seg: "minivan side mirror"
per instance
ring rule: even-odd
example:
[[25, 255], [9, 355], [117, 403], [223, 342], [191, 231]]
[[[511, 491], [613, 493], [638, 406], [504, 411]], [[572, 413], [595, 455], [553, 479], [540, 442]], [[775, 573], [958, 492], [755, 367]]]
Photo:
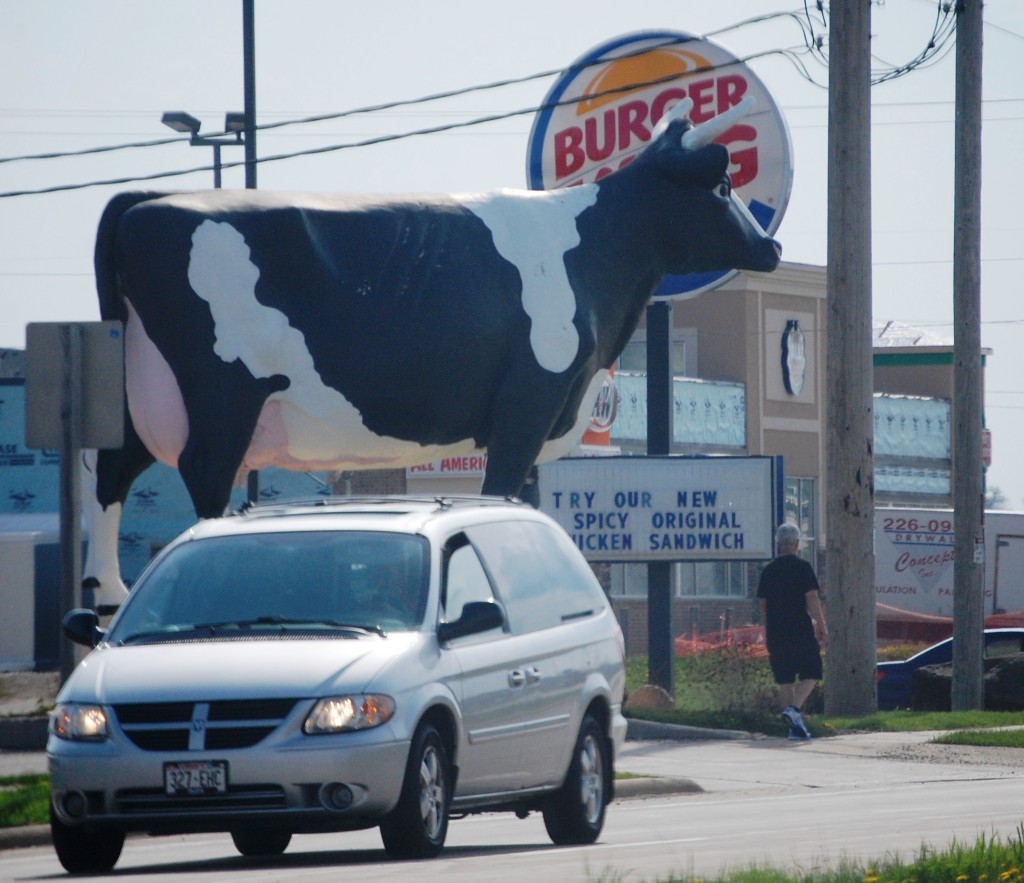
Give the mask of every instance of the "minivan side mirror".
[[75, 643], [92, 648], [96, 647], [106, 634], [106, 630], [99, 627], [99, 616], [93, 609], [77, 608], [68, 612], [63, 621], [62, 626], [63, 632], [66, 637]]
[[495, 628], [501, 627], [506, 621], [501, 606], [492, 601], [473, 601], [465, 604], [460, 617], [454, 621], [439, 624], [437, 634], [440, 643], [446, 643], [452, 639], [482, 632]]

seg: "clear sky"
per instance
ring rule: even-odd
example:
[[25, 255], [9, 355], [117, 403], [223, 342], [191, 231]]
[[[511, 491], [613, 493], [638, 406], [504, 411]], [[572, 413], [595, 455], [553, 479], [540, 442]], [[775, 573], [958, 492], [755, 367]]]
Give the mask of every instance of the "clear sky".
[[[374, 4], [315, 0], [259, 0], [256, 4], [256, 103], [258, 125], [414, 98], [556, 70], [611, 37], [653, 28], [709, 35], [739, 56], [789, 48], [799, 55], [769, 54], [750, 62], [784, 112], [794, 146], [794, 187], [788, 211], [778, 234], [788, 260], [823, 266], [826, 254], [827, 69], [805, 50], [805, 34], [793, 16], [742, 24], [776, 10], [761, 0], [582, 2], [524, 0], [505, 4], [475, 0], [378, 0]], [[119, 0], [0, 0], [0, 159], [172, 138], [159, 119], [166, 110], [184, 110], [202, 119], [204, 132], [223, 129], [224, 112], [243, 110], [242, 0], [176, 0], [166, 3]], [[924, 66], [872, 89], [873, 314], [876, 320], [896, 319], [952, 339], [954, 50], [952, 41]], [[6, 193], [211, 166], [212, 150], [178, 142], [86, 156], [0, 162], [0, 347], [23, 347], [27, 322], [96, 320], [98, 315], [91, 263], [96, 224], [105, 202], [120, 189], [211, 187], [210, 170], [147, 182], [11, 197]], [[1019, 0], [987, 0], [984, 10], [982, 343], [993, 351], [988, 363], [985, 414], [994, 439], [988, 485], [1000, 487], [1013, 508], [1024, 509], [1024, 461], [1017, 454], [1024, 432], [1024, 327], [1021, 169], [1024, 152], [1024, 4]], [[532, 116], [527, 113], [484, 125], [261, 164], [257, 174], [260, 189], [455, 192], [525, 186], [526, 151]], [[544, 98], [553, 77], [430, 103], [258, 132], [260, 157], [343, 144], [534, 107]], [[901, 66], [925, 51], [939, 11], [935, 0], [888, 0], [873, 5], [873, 51], [879, 70]], [[226, 168], [224, 187], [244, 187], [244, 172]], [[224, 148], [224, 163], [243, 160], [241, 147]], [[816, 13], [815, 33], [829, 37]]]

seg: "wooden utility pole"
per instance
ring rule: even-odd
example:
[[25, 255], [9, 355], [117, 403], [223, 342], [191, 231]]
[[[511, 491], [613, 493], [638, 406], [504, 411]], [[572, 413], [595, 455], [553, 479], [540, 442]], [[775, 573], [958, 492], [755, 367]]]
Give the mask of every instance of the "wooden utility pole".
[[832, 715], [863, 715], [877, 710], [875, 681], [876, 643], [873, 536], [874, 520], [873, 409], [870, 172], [870, 4], [861, 0], [835, 0], [830, 7], [829, 118], [828, 128], [827, 373], [826, 519], [827, 543], [825, 584], [829, 638], [825, 684], [826, 713]]
[[954, 600], [952, 707], [955, 711], [983, 708], [983, 582], [985, 553], [983, 527], [980, 302], [981, 111], [982, 56], [982, 0], [959, 0], [957, 7], [956, 60], [953, 280], [954, 286], [954, 390], [953, 406]]

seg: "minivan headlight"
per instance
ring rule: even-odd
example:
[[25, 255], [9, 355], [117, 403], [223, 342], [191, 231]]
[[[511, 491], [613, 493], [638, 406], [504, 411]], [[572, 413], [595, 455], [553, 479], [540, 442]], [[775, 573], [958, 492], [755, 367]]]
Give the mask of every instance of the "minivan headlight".
[[395, 702], [391, 697], [381, 694], [359, 694], [325, 698], [318, 701], [305, 720], [302, 730], [309, 735], [327, 734], [376, 727], [390, 720], [395, 711]]
[[89, 704], [64, 703], [56, 706], [50, 718], [49, 731], [60, 738], [71, 741], [104, 741], [108, 736], [108, 723], [106, 714], [102, 706]]

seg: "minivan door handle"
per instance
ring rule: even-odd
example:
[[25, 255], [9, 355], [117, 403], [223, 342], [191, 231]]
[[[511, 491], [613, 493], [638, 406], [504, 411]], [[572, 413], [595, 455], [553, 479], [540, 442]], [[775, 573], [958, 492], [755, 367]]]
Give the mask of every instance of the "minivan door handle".
[[540, 670], [535, 666], [528, 669], [526, 673], [526, 683], [529, 685], [539, 683], [542, 677]]
[[520, 670], [513, 670], [508, 672], [508, 684], [510, 688], [518, 688], [523, 686], [526, 681], [526, 675]]

